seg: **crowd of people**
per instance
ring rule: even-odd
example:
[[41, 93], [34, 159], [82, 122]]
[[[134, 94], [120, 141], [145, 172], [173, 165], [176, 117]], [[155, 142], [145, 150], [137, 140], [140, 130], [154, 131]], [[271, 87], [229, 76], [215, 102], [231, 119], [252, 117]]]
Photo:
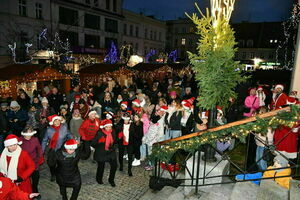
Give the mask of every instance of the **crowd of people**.
[[[76, 200], [79, 194], [81, 186], [81, 178], [78, 163], [81, 159], [97, 163], [96, 182], [103, 185], [103, 176], [106, 162], [110, 164], [109, 184], [115, 188], [115, 175], [117, 170], [124, 171], [124, 159], [128, 160], [127, 172], [128, 176], [133, 176], [132, 167], [139, 166], [144, 161], [146, 170], [153, 170], [153, 163], [146, 160], [147, 155], [151, 154], [152, 145], [157, 142], [174, 138], [207, 129], [208, 121], [208, 111], [202, 109], [197, 106], [197, 85], [192, 75], [181, 77], [175, 75], [167, 78], [162, 81], [154, 81], [150, 84], [144, 80], [136, 79], [130, 87], [122, 87], [111, 78], [104, 79], [101, 84], [81, 88], [78, 84], [67, 94], [61, 94], [55, 86], [47, 86], [43, 92], [34, 92], [34, 97], [30, 97], [20, 88], [18, 98], [9, 102], [2, 102], [0, 116], [0, 146], [2, 153], [0, 159], [0, 181], [6, 184], [8, 178], [15, 184], [5, 185], [13, 191], [19, 190], [20, 196], [27, 194], [25, 198], [10, 198], [15, 199], [23, 199], [36, 197], [39, 192], [39, 167], [44, 163], [48, 164], [51, 174], [50, 180], [57, 182], [63, 200], [67, 199], [66, 187], [74, 188], [70, 200]], [[262, 87], [250, 89], [243, 105], [233, 98], [229, 98], [230, 105], [226, 110], [217, 106], [217, 116], [214, 122], [214, 126], [218, 126], [271, 110], [280, 108], [285, 105], [296, 103], [297, 99], [283, 94], [283, 85], [276, 85], [271, 92]], [[257, 134], [256, 141], [256, 159], [259, 169], [264, 170], [268, 167], [262, 158], [264, 140], [273, 143], [282, 139], [283, 135], [288, 131], [287, 127], [276, 130], [271, 130], [267, 137]], [[294, 159], [297, 153], [297, 134], [293, 134], [278, 145], [277, 149], [289, 158]], [[227, 141], [217, 141], [217, 146], [221, 152], [234, 147], [234, 140]], [[294, 128], [293, 133], [299, 133], [299, 129]], [[15, 191], [10, 195], [16, 195]], [[8, 199], [5, 195], [2, 199]]]

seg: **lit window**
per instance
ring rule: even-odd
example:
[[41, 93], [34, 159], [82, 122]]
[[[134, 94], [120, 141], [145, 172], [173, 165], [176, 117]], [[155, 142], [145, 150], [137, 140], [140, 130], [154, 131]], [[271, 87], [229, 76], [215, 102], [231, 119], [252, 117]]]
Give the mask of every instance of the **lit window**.
[[277, 40], [274, 40], [274, 43], [277, 43]]
[[183, 45], [187, 44], [186, 43], [186, 39], [184, 38], [182, 38], [181, 43]]
[[270, 40], [270, 43], [273, 43], [273, 40]]

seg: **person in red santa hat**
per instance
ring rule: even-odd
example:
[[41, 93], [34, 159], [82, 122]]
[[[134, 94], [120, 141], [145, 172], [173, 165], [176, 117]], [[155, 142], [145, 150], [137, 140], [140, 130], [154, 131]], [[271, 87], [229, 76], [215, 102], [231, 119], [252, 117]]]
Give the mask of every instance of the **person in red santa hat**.
[[96, 134], [99, 130], [101, 122], [99, 119], [100, 116], [99, 116], [95, 110], [91, 110], [88, 115], [88, 119], [84, 120], [79, 129], [79, 134], [80, 134], [83, 145], [86, 150], [90, 148], [91, 144], [91, 142], [94, 138]]
[[194, 132], [195, 125], [194, 112], [193, 113], [194, 109], [193, 103], [195, 98], [193, 97], [187, 100], [183, 100], [181, 103], [183, 107], [184, 110], [183, 113], [181, 120], [181, 127], [182, 135], [186, 135]]
[[[42, 148], [44, 153], [48, 145], [49, 150], [48, 152], [47, 163], [51, 162], [55, 153], [58, 149], [60, 149], [64, 142], [65, 141], [69, 139], [72, 139], [72, 136], [68, 129], [66, 123], [65, 125], [64, 120], [61, 116], [55, 115], [53, 115], [48, 117], [49, 125], [50, 125], [47, 129], [44, 138], [42, 142]], [[55, 168], [49, 166], [51, 174], [51, 182], [55, 181]]]
[[22, 143], [16, 135], [10, 134], [6, 137], [6, 138], [4, 142], [5, 147], [6, 147], [3, 151], [0, 158], [0, 176], [2, 176], [6, 177], [10, 179], [23, 191], [27, 193], [32, 193], [32, 189], [30, 177], [33, 172], [34, 172], [35, 168], [35, 164], [32, 159], [28, 154], [26, 151], [22, 150], [22, 149], [19, 145]]
[[31, 127], [26, 127], [21, 133], [22, 137], [20, 138], [22, 142], [21, 147], [23, 150], [27, 151], [30, 156], [34, 162], [35, 164], [35, 170], [32, 174], [31, 176], [32, 182], [32, 188], [34, 193], [38, 193], [38, 187], [40, 175], [39, 172], [39, 167], [42, 163], [43, 165], [44, 160], [42, 148], [38, 140], [39, 139], [33, 136], [38, 132]]
[[279, 84], [278, 83], [275, 87], [272, 101], [270, 105], [270, 109], [273, 110], [279, 109], [286, 105], [295, 104], [296, 102], [295, 98], [290, 97], [283, 93], [284, 87], [283, 85]]
[[0, 199], [3, 200], [29, 200], [39, 196], [39, 193], [32, 193], [30, 194], [21, 190], [20, 189], [17, 185], [12, 182], [9, 178], [4, 177], [0, 177]]
[[258, 86], [257, 90], [256, 91], [256, 97], [257, 97], [259, 101], [259, 105], [260, 107], [265, 106], [266, 95], [264, 91], [262, 86]]
[[70, 110], [73, 112], [74, 109], [79, 109], [79, 102], [81, 98], [81, 95], [80, 94], [76, 94], [74, 97], [74, 101], [71, 102], [70, 106]]
[[74, 139], [71, 139], [66, 141], [62, 148], [57, 151], [56, 152], [52, 163], [50, 164], [56, 169], [55, 171], [56, 177], [56, 181], [59, 186], [61, 195], [63, 200], [68, 200], [66, 187], [70, 187], [73, 189], [72, 194], [70, 200], [77, 200], [81, 187], [82, 182], [81, 181], [81, 177], [80, 172], [78, 166], [79, 160], [83, 157], [85, 157], [83, 148], [78, 146], [78, 142]]
[[97, 133], [93, 140], [92, 139], [91, 145], [95, 148], [94, 159], [96, 162], [97, 160], [98, 166], [96, 176], [96, 180], [99, 184], [103, 184], [103, 177], [105, 165], [105, 162], [108, 162], [110, 165], [110, 172], [108, 181], [112, 187], [116, 186], [114, 181], [115, 175], [117, 168], [118, 164], [117, 166], [116, 145], [117, 140], [116, 133], [112, 127], [113, 125], [111, 120], [106, 119], [101, 122], [102, 124], [100, 128], [101, 128]]
[[138, 99], [136, 99], [132, 101], [132, 110], [135, 112], [133, 113], [141, 114], [142, 110], [141, 105], [141, 101]]

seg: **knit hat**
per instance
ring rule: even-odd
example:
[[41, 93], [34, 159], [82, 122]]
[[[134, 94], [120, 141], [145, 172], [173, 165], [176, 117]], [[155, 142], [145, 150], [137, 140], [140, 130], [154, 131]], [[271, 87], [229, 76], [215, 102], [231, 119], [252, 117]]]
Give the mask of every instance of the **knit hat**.
[[177, 95], [176, 91], [172, 91], [168, 94], [171, 96], [177, 96]]
[[103, 128], [107, 127], [108, 126], [113, 126], [112, 121], [108, 119], [104, 119], [106, 120], [103, 120], [101, 126], [102, 124]]
[[162, 111], [166, 112], [168, 110], [168, 106], [161, 106], [160, 109], [160, 111]]
[[66, 141], [64, 145], [65, 149], [68, 149], [73, 150], [77, 149], [78, 145], [77, 141], [74, 139], [70, 139]]
[[95, 110], [91, 110], [88, 115], [89, 117], [93, 114], [96, 114], [96, 118], [100, 118], [100, 117]]
[[34, 128], [30, 127], [28, 127], [24, 129], [21, 133], [22, 136], [32, 136], [38, 132], [32, 129]]
[[22, 140], [21, 142], [20, 140], [17, 136], [13, 134], [9, 134], [6, 138], [4, 142], [4, 146], [6, 147], [17, 144], [20, 145], [22, 144]]
[[284, 90], [284, 86], [281, 84], [277, 84], [275, 87], [275, 89], [280, 88], [283, 90]]
[[128, 102], [126, 101], [122, 101], [121, 104], [121, 106], [123, 106], [127, 108], [128, 106]]
[[64, 124], [64, 121], [62, 117], [57, 115], [52, 115], [47, 118], [49, 122], [49, 125], [53, 125], [54, 121], [56, 120], [60, 120], [62, 124], [63, 122]]
[[20, 107], [20, 106], [17, 101], [13, 101], [10, 103], [10, 107]]
[[45, 97], [43, 97], [41, 102], [44, 103], [49, 103], [47, 98]]
[[141, 103], [139, 99], [136, 99], [132, 101], [132, 104], [138, 107], [142, 106], [141, 105]]

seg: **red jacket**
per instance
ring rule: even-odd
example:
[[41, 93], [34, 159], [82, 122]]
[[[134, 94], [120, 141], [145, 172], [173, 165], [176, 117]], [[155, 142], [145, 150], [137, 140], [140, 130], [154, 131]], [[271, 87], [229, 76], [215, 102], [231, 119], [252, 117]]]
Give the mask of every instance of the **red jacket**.
[[96, 118], [94, 121], [89, 120], [91, 119], [86, 119], [81, 125], [79, 129], [79, 134], [81, 135], [82, 139], [83, 140], [87, 141], [91, 141], [95, 136], [98, 130], [99, 130], [100, 124], [100, 120]]
[[[17, 169], [17, 176], [22, 178], [23, 180], [18, 186], [21, 190], [30, 194], [31, 192], [32, 194], [32, 187], [30, 178], [31, 174], [35, 171], [35, 164], [32, 159], [28, 154], [26, 151], [22, 150], [19, 157]], [[9, 165], [11, 159], [12, 158], [7, 156], [7, 158], [6, 156], [8, 167]], [[2, 176], [4, 175], [0, 173], [1, 177]]]
[[282, 106], [289, 104], [295, 104], [296, 102], [296, 100], [294, 98], [290, 97], [283, 93], [281, 93], [278, 97], [277, 99], [275, 96], [272, 100], [271, 104], [270, 105], [270, 109], [273, 110], [279, 109], [283, 107]]
[[29, 200], [29, 194], [24, 192], [23, 191], [19, 189], [19, 187], [14, 184], [9, 178], [4, 177], [0, 177], [0, 186], [1, 184], [0, 191], [0, 199], [3, 200]]

